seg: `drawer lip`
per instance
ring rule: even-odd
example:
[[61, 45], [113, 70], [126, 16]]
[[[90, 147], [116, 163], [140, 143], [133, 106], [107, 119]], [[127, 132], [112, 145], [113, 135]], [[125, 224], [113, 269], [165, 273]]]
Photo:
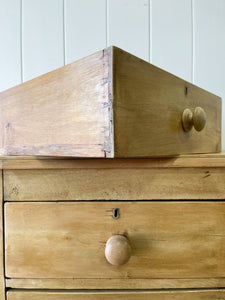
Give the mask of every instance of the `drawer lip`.
[[[85, 278], [93, 279], [100, 278], [104, 279], [111, 278], [118, 279], [127, 277], [132, 279], [183, 278], [189, 279], [219, 277], [224, 277], [225, 260], [221, 253], [221, 249], [225, 248], [223, 240], [225, 236], [225, 225], [221, 222], [225, 212], [225, 202], [173, 202], [120, 202], [114, 201], [94, 203], [90, 202], [77, 203], [73, 202], [34, 202], [6, 203], [4, 207], [5, 215], [5, 248], [6, 276], [12, 278]], [[133, 253], [130, 262], [120, 268], [109, 265], [104, 256], [104, 249], [107, 239], [113, 234], [125, 234], [130, 240]], [[115, 206], [120, 209], [121, 216], [118, 220], [112, 219], [112, 210]], [[26, 263], [26, 256], [30, 264]], [[43, 262], [37, 265], [36, 261]]]

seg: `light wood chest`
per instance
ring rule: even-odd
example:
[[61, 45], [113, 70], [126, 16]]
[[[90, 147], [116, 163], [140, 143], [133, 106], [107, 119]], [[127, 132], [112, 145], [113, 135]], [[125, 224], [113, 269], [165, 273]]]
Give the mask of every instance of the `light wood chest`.
[[[1, 160], [2, 171], [1, 232], [1, 283], [0, 294], [2, 299], [6, 296], [8, 300], [26, 300], [124, 299], [202, 299], [224, 299], [225, 274], [225, 156], [221, 154], [209, 155], [146, 159], [63, 159], [5, 158]], [[131, 248], [131, 256], [126, 264], [113, 265], [106, 260], [105, 253], [106, 241], [113, 236], [122, 236], [126, 238]]]

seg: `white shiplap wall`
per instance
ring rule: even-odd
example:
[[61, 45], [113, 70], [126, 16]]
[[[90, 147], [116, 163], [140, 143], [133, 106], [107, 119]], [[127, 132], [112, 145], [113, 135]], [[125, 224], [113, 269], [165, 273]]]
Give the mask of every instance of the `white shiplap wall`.
[[151, 62], [156, 65], [171, 72], [184, 79], [192, 82], [192, 2], [189, 0], [151, 0], [151, 7], [150, 23], [151, 31]]
[[106, 25], [106, 9], [107, 5], [105, 0], [64, 0], [64, 13], [65, 53], [65, 64], [70, 63], [82, 57], [90, 54], [107, 46], [106, 39], [106, 34], [107, 30]]
[[[25, 81], [57, 68], [110, 45], [116, 45], [160, 67], [200, 86], [220, 96], [225, 99], [225, 0], [0, 0], [0, 91], [4, 90]], [[223, 110], [223, 149], [225, 149], [225, 110]]]
[[21, 52], [21, 8], [20, 1], [16, 0], [0, 0], [0, 91], [1, 91], [18, 84], [22, 82], [22, 75]]
[[[21, 32], [22, 50], [21, 48], [22, 56], [22, 80], [25, 81], [57, 68], [63, 66], [64, 62], [64, 35], [63, 4], [63, 0], [23, 0], [22, 2], [21, 20], [22, 18]], [[4, 0], [8, 2], [12, 0]]]
[[107, 4], [107, 45], [115, 45], [145, 60], [149, 60], [149, 41], [150, 37], [149, 30], [150, 29], [149, 24], [149, 0], [109, 0]]

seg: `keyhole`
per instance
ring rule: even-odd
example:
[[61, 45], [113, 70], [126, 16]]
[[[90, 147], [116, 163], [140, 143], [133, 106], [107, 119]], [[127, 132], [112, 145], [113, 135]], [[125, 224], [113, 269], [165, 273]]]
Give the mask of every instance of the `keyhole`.
[[118, 219], [120, 217], [119, 208], [113, 208], [113, 218]]

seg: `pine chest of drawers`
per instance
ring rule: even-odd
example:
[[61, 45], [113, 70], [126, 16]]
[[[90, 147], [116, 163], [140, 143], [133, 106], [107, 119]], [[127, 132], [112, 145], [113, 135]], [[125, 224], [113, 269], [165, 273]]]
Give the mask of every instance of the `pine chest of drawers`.
[[0, 299], [19, 300], [133, 299], [151, 299], [155, 300], [174, 299], [202, 299], [213, 300], [225, 298], [225, 249], [225, 156], [221, 154], [147, 159], [66, 159], [2, 158], [1, 245], [1, 276]]
[[111, 47], [8, 90], [0, 93], [0, 151], [2, 171], [1, 175], [0, 252], [0, 300], [44, 300], [113, 299], [198, 300], [225, 299], [225, 192], [225, 156], [219, 154], [174, 157], [181, 154], [212, 153], [221, 151], [221, 98], [156, 67], [116, 47]]

